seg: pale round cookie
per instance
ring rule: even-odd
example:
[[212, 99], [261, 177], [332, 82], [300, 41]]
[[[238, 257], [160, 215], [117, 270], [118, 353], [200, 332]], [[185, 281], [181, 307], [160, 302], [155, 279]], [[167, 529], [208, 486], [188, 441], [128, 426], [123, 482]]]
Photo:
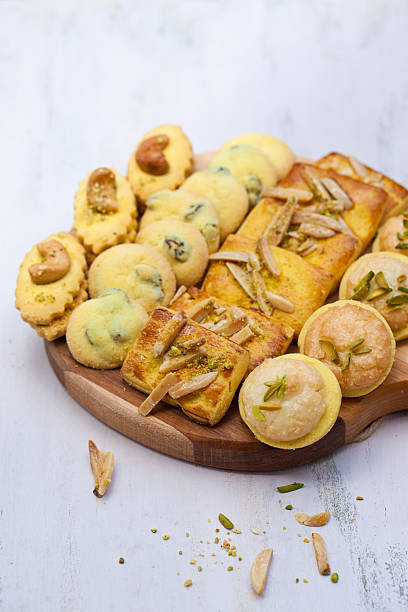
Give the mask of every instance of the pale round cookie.
[[88, 277], [90, 297], [96, 298], [109, 288], [116, 288], [124, 290], [130, 298], [143, 306], [148, 313], [160, 305], [167, 306], [176, 291], [176, 281], [174, 273], [166, 258], [151, 246], [138, 244], [124, 244], [112, 247], [99, 255], [90, 267]]
[[370, 305], [350, 300], [344, 300], [325, 305], [317, 310], [306, 322], [299, 336], [298, 342], [300, 351], [307, 356], [320, 360], [328, 366], [339, 381], [343, 396], [348, 397], [357, 397], [367, 394], [379, 386], [389, 374], [395, 357], [395, 341], [391, 330], [385, 319]]
[[140, 221], [140, 230], [142, 230], [150, 224], [154, 222], [169, 218], [172, 218], [192, 224], [199, 230], [206, 240], [209, 252], [212, 253], [218, 251], [220, 240], [220, 234], [219, 219], [217, 211], [212, 202], [201, 194], [181, 188], [175, 191], [167, 190], [163, 190], [149, 197], [146, 202], [146, 209]]
[[261, 442], [281, 448], [291, 449], [304, 447], [315, 442], [328, 433], [336, 421], [341, 403], [341, 392], [337, 380], [328, 367], [316, 360], [297, 354], [290, 354], [271, 359], [266, 359], [248, 375], [242, 386], [239, 397], [239, 406], [241, 417], [254, 434]]
[[89, 300], [77, 308], [70, 317], [66, 334], [66, 338], [69, 349], [75, 360], [86, 366], [101, 369], [111, 369], [121, 366], [129, 350], [147, 321], [148, 315], [144, 307], [129, 298], [125, 291], [113, 288], [105, 291], [97, 298]]
[[277, 172], [279, 180], [283, 178], [289, 171], [293, 165], [295, 160], [294, 154], [288, 146], [281, 140], [272, 136], [260, 133], [246, 133], [229, 140], [224, 144], [221, 150], [229, 149], [232, 146], [238, 144], [246, 144], [261, 149], [267, 156], [275, 168]]
[[373, 252], [384, 251], [392, 251], [408, 257], [408, 215], [401, 214], [389, 218], [379, 229], [372, 248]]
[[[180, 186], [191, 172], [193, 159], [192, 145], [180, 126], [174, 125], [160, 125], [145, 134], [129, 160], [128, 171], [128, 178], [132, 188], [139, 201], [144, 203], [149, 196], [158, 191], [166, 189], [175, 189]], [[141, 147], [148, 139], [162, 136], [169, 141], [162, 150], [148, 150], [144, 152]], [[136, 159], [136, 154], [143, 161], [142, 165], [145, 169], [144, 171]]]
[[360, 302], [368, 303], [373, 307], [385, 318], [391, 329], [396, 340], [401, 340], [408, 337], [408, 258], [398, 253], [390, 252], [377, 252], [367, 254], [359, 258], [348, 268], [340, 284], [339, 297], [346, 300], [351, 299], [354, 295]]
[[203, 277], [208, 261], [208, 248], [205, 240], [197, 228], [188, 223], [172, 219], [167, 219], [150, 224], [137, 234], [137, 243], [152, 246], [167, 259], [173, 269], [178, 285], [193, 286]]
[[[27, 253], [19, 270], [15, 295], [15, 305], [24, 320], [37, 325], [47, 325], [53, 320], [63, 315], [66, 308], [72, 303], [78, 294], [85, 279], [86, 265], [84, 248], [74, 236], [64, 232], [51, 235], [36, 245]], [[32, 280], [30, 273], [31, 266], [47, 265], [46, 261], [37, 248], [54, 240], [67, 252], [69, 259], [69, 268], [62, 277], [51, 282], [38, 284]], [[55, 268], [55, 259], [51, 253], [50, 265]]]
[[[137, 209], [134, 195], [127, 178], [112, 169], [100, 168], [95, 171], [91, 172], [80, 182], [74, 203], [74, 228], [78, 238], [92, 257], [112, 246], [130, 241], [132, 232], [135, 232], [137, 225]], [[114, 206], [117, 210], [104, 211], [103, 206], [97, 207], [89, 202], [88, 195], [88, 181], [93, 178], [94, 174], [102, 170], [111, 173], [115, 185]], [[96, 181], [91, 185], [95, 188], [91, 192], [98, 188], [99, 183]]]
[[193, 190], [203, 194], [212, 201], [216, 208], [220, 219], [220, 229], [221, 243], [225, 240], [226, 236], [234, 232], [239, 227], [247, 213], [249, 205], [247, 193], [243, 186], [231, 173], [227, 168], [218, 166], [194, 173], [184, 182], [183, 189]]
[[266, 155], [261, 149], [245, 144], [238, 144], [223, 150], [216, 154], [209, 164], [210, 168], [217, 166], [226, 167], [240, 182], [245, 188], [248, 194], [250, 207], [254, 206], [258, 203], [261, 193], [264, 188], [272, 188], [277, 184], [278, 180], [277, 171]]

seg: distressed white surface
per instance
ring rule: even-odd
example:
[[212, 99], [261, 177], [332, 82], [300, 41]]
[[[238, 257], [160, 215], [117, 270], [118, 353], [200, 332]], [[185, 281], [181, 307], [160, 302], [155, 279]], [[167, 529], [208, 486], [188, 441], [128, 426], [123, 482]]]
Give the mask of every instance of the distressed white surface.
[[[12, 296], [18, 265], [30, 246], [49, 233], [70, 227], [73, 195], [80, 178], [92, 168], [107, 164], [125, 172], [127, 159], [141, 133], [160, 122], [181, 122], [198, 152], [217, 148], [223, 141], [243, 131], [258, 130], [282, 136], [300, 155], [319, 156], [333, 149], [349, 152], [408, 184], [407, 148], [408, 96], [406, 25], [408, 10], [405, 0], [329, 1], [135, 1], [30, 2], [0, 0], [1, 189], [2, 275], [1, 325], [0, 608], [6, 611], [108, 611], [112, 610], [231, 611], [263, 610], [404, 611], [408, 609], [407, 526], [407, 414], [390, 417], [368, 441], [347, 447], [313, 465], [281, 473], [256, 475], [222, 472], [186, 464], [137, 445], [97, 421], [71, 399], [50, 371], [41, 342], [13, 309]], [[334, 515], [323, 530], [333, 571], [341, 576], [337, 586], [317, 574], [312, 546], [302, 541], [313, 530], [296, 525], [293, 513], [283, 509], [288, 502], [308, 514], [326, 509]], [[87, 452], [89, 437], [115, 453], [116, 466], [111, 490], [104, 500], [93, 498]], [[250, 590], [249, 569], [253, 559], [264, 546], [275, 550], [265, 594], [261, 600]], [[244, 534], [232, 536], [243, 562], [227, 556], [213, 543], [219, 511], [231, 517]], [[306, 483], [304, 489], [289, 495], [278, 495], [275, 486], [296, 480]], [[204, 567], [201, 573], [187, 562], [193, 557]], [[183, 580], [192, 577], [194, 586], [185, 590]], [[267, 532], [256, 537], [250, 531], [251, 526]], [[172, 536], [166, 543], [160, 538], [165, 532]]]

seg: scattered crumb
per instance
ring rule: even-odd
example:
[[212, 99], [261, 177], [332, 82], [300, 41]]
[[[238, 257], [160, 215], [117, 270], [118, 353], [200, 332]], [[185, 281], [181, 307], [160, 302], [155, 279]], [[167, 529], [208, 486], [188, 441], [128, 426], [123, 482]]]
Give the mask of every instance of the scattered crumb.
[[257, 529], [253, 528], [251, 528], [251, 532], [255, 535], [259, 535], [260, 533]]
[[233, 566], [228, 566], [227, 569], [227, 571], [233, 571]]
[[219, 539], [217, 536], [214, 541], [215, 544], [218, 544], [219, 543]]
[[171, 537], [167, 534], [166, 534], [162, 536], [162, 539], [165, 540], [169, 540], [170, 538]]
[[356, 500], [361, 501], [365, 499], [361, 496], [356, 496]]
[[186, 537], [190, 537], [190, 536], [189, 532], [186, 532], [185, 536], [186, 534]]
[[283, 530], [287, 530], [286, 526], [283, 526], [282, 528]]
[[176, 575], [179, 576], [180, 574], [180, 572], [176, 572]]
[[151, 532], [155, 534], [157, 531], [157, 529], [155, 528], [151, 528]]
[[190, 587], [192, 585], [192, 581], [193, 580], [189, 579], [185, 581], [184, 584], [185, 587]]
[[307, 538], [304, 538], [303, 542], [308, 543], [311, 541]]
[[300, 537], [301, 537], [301, 533], [297, 533], [297, 536]]
[[296, 578], [296, 581], [294, 582], [299, 583], [299, 578]]
[[118, 564], [124, 564], [125, 562], [124, 558], [122, 557], [120, 557], [118, 562], [120, 563]]
[[219, 528], [217, 528], [215, 529], [216, 533], [219, 533], [220, 529], [219, 531]]
[[198, 566], [197, 569], [200, 573], [201, 572], [203, 568], [201, 567], [203, 566]]
[[196, 560], [195, 559], [191, 559], [189, 563], [192, 565], [195, 565], [196, 564]]
[[308, 583], [309, 581], [308, 580], [304, 578], [303, 581], [303, 583]]
[[178, 553], [180, 555], [184, 554], [183, 553], [182, 550], [179, 550]]

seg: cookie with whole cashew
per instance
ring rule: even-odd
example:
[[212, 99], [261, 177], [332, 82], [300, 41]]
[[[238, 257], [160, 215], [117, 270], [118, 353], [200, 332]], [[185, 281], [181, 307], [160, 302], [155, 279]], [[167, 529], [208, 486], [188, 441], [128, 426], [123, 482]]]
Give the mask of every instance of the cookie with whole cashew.
[[180, 126], [174, 125], [160, 125], [145, 134], [129, 160], [128, 171], [128, 179], [133, 190], [138, 199], [142, 204], [153, 194], [164, 189], [175, 189], [180, 186], [191, 172], [193, 159], [192, 145]]
[[100, 253], [110, 247], [122, 243], [133, 242], [136, 234], [137, 220], [137, 209], [134, 195], [127, 179], [121, 174], [110, 168], [99, 168], [88, 174], [80, 183], [74, 202], [74, 229], [79, 240], [85, 247], [89, 263]]
[[20, 267], [15, 294], [16, 299], [15, 304], [23, 319], [31, 324], [40, 325], [47, 325], [64, 314], [67, 308], [71, 306], [78, 295], [85, 280], [86, 264], [84, 248], [74, 236], [65, 232], [52, 235], [34, 246], [26, 255]]

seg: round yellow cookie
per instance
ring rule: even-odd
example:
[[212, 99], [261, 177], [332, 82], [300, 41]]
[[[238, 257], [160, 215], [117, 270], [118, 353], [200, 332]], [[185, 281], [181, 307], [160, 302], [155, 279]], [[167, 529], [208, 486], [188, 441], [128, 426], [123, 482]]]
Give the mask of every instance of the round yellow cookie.
[[237, 144], [218, 153], [211, 161], [209, 165], [210, 168], [217, 166], [226, 167], [240, 182], [245, 188], [248, 194], [249, 202], [251, 207], [255, 206], [258, 202], [261, 193], [264, 188], [274, 187], [278, 181], [277, 171], [266, 155], [261, 149], [245, 144]]
[[[51, 235], [33, 247], [26, 255], [20, 267], [17, 281], [15, 306], [20, 312], [21, 316], [25, 321], [38, 325], [47, 325], [53, 320], [63, 315], [67, 307], [72, 304], [75, 298], [79, 293], [85, 278], [86, 269], [85, 250], [75, 237], [65, 232]], [[48, 282], [34, 282], [29, 269], [45, 267], [52, 270], [58, 264], [52, 251], [48, 260], [40, 253], [41, 245], [53, 244], [55, 240], [64, 252], [64, 257], [68, 256], [67, 261], [68, 268], [61, 278]]]
[[150, 224], [160, 220], [172, 218], [192, 224], [199, 230], [206, 240], [209, 252], [212, 253], [218, 250], [220, 242], [220, 234], [219, 219], [217, 211], [212, 202], [200, 194], [182, 188], [174, 191], [168, 190], [161, 191], [148, 198], [146, 202], [146, 209], [140, 221], [140, 230], [142, 230]]
[[66, 334], [66, 338], [69, 349], [75, 360], [86, 366], [101, 369], [111, 369], [121, 366], [129, 349], [136, 339], [148, 318], [146, 310], [139, 304], [131, 300], [123, 290], [113, 288], [105, 291], [97, 298], [89, 300], [77, 308], [70, 317]]
[[260, 441], [268, 445], [284, 449], [302, 448], [316, 442], [328, 433], [336, 421], [341, 404], [341, 393], [338, 381], [328, 367], [317, 360], [298, 354], [290, 354], [271, 359], [267, 359], [250, 373], [243, 384], [239, 396], [239, 407], [241, 418]]
[[358, 397], [367, 394], [379, 386], [387, 377], [392, 367], [395, 355], [395, 340], [387, 321], [370, 305], [350, 300], [342, 300], [323, 306], [310, 316], [304, 325], [298, 339], [298, 343], [301, 353], [319, 360], [326, 364], [334, 374], [339, 382], [343, 397]]
[[[90, 173], [80, 182], [74, 203], [74, 228], [79, 239], [91, 256], [97, 255], [111, 246], [130, 241], [134, 240], [134, 235], [137, 225], [136, 219], [137, 215], [137, 209], [134, 195], [127, 178], [112, 169], [99, 169]], [[112, 190], [114, 200], [112, 210], [105, 210], [89, 201], [89, 182], [93, 177], [94, 173], [103, 170], [110, 172], [113, 180]], [[91, 185], [91, 193], [96, 191], [100, 186], [98, 182]], [[98, 197], [98, 191], [95, 195]]]
[[96, 298], [106, 290], [112, 288], [116, 288], [124, 290], [130, 298], [143, 306], [148, 313], [160, 305], [167, 306], [176, 291], [176, 281], [174, 273], [166, 258], [150, 245], [130, 244], [125, 244], [112, 247], [99, 255], [90, 267], [88, 277], [90, 297]]
[[288, 146], [282, 141], [275, 137], [260, 133], [246, 133], [229, 140], [224, 144], [221, 150], [225, 150], [236, 144], [246, 144], [261, 149], [267, 156], [277, 171], [278, 179], [282, 179], [289, 171], [293, 165], [295, 160], [294, 154]]
[[184, 183], [183, 188], [201, 193], [207, 198], [211, 200], [215, 206], [219, 216], [220, 222], [220, 233], [221, 243], [225, 240], [226, 236], [234, 232], [240, 225], [247, 214], [249, 205], [247, 192], [243, 186], [231, 173], [227, 168], [217, 166], [192, 174]]
[[[140, 202], [144, 203], [149, 196], [158, 191], [166, 189], [175, 189], [180, 186], [191, 172], [193, 159], [192, 145], [180, 126], [174, 125], [160, 125], [144, 135], [136, 150], [130, 158], [128, 166], [128, 179], [135, 194]], [[143, 151], [144, 143], [154, 137], [166, 144], [162, 150], [159, 146], [154, 148], [148, 147]]]
[[167, 219], [150, 224], [137, 235], [137, 243], [152, 246], [165, 257], [173, 269], [178, 285], [193, 286], [203, 277], [208, 261], [208, 249], [205, 239], [197, 228], [188, 223], [172, 219]]
[[343, 300], [349, 300], [354, 294], [362, 303], [368, 303], [373, 307], [385, 318], [391, 329], [396, 340], [401, 340], [408, 337], [408, 258], [400, 253], [388, 252], [376, 252], [364, 255], [355, 261], [347, 270], [340, 284], [339, 297]]
[[379, 228], [375, 241], [374, 239], [372, 248], [373, 252], [383, 251], [394, 252], [408, 257], [408, 216], [403, 214], [395, 216], [391, 217]]

